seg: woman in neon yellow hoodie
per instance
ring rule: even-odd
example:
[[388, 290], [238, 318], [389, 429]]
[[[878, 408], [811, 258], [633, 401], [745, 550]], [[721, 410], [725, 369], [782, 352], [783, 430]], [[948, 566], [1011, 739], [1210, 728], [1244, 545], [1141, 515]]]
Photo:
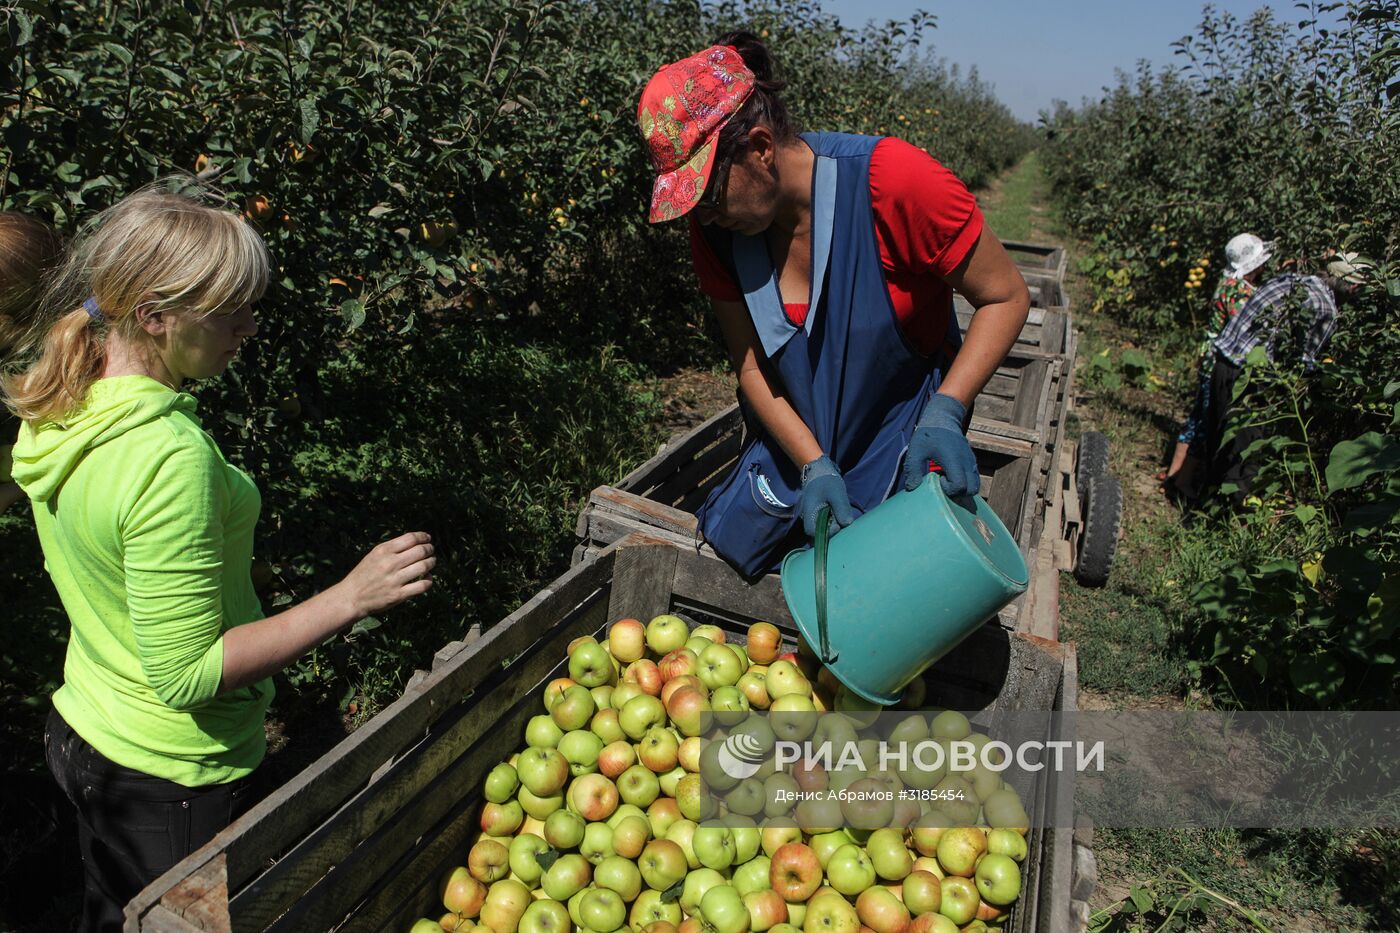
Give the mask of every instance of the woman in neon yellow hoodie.
[[195, 398], [179, 391], [184, 382], [219, 376], [258, 329], [252, 307], [267, 285], [270, 258], [258, 234], [239, 216], [154, 188], [132, 195], [102, 214], [74, 244], [47, 301], [52, 322], [37, 358], [26, 371], [3, 380], [7, 405], [24, 421], [13, 454], [13, 478], [30, 498], [47, 568], [72, 625], [62, 686], [55, 692], [46, 737], [49, 766], [78, 811], [85, 881], [83, 930], [119, 930], [124, 904], [148, 883], [214, 835], [248, 804], [247, 781], [265, 753], [264, 722], [274, 672], [342, 628], [427, 590], [435, 558], [429, 535], [415, 531], [378, 545], [340, 583], [289, 610], [265, 618], [250, 579], [253, 535], [261, 500], [252, 478], [225, 459], [198, 419]]

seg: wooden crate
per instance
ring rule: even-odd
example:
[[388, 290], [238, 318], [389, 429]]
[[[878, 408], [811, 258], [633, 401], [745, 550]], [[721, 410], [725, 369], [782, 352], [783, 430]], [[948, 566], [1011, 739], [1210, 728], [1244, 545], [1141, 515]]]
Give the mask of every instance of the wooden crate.
[[1002, 241], [1003, 246], [1016, 264], [1023, 272], [1042, 273], [1049, 274], [1062, 282], [1067, 268], [1067, 256], [1063, 247], [1052, 244], [1041, 244], [1012, 241]]
[[[1070, 314], [1063, 301], [1054, 307], [1032, 307], [1013, 348], [1013, 352], [1041, 353], [1054, 357], [1062, 357], [1071, 328]], [[973, 307], [958, 297], [955, 301], [955, 309], [961, 329], [965, 334], [974, 313]]]
[[[403, 696], [309, 768], [140, 893], [126, 908], [126, 931], [379, 931], [404, 933], [417, 916], [439, 916], [439, 877], [463, 860], [478, 827], [483, 779], [492, 767], [520, 745], [527, 718], [538, 713], [542, 686], [562, 670], [567, 644], [579, 635], [598, 634], [618, 618], [675, 611], [695, 622], [716, 622], [737, 635], [756, 619], [776, 623], [791, 647], [797, 631], [774, 584], [766, 579], [749, 587], [722, 564], [646, 536], [633, 536], [566, 573], [474, 642], [450, 644], [435, 657], [432, 671], [416, 676]], [[994, 722], [997, 711], [1071, 710], [1075, 701], [1072, 647], [985, 627], [928, 672], [929, 703], [977, 713], [976, 722]], [[1071, 830], [1035, 828], [1029, 834], [1030, 853], [1023, 866], [1024, 894], [1005, 928], [1018, 933], [1069, 929]], [[1067, 812], [1069, 784], [1045, 776], [1021, 793], [1033, 813]]]

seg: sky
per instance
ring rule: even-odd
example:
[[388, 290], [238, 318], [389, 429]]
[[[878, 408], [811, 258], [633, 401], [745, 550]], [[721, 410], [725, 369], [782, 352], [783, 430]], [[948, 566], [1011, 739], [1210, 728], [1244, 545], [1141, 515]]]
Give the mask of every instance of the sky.
[[[931, 38], [936, 56], [965, 67], [975, 64], [982, 79], [994, 85], [998, 97], [1021, 119], [1032, 121], [1057, 98], [1077, 106], [1084, 97], [1097, 98], [1104, 87], [1115, 84], [1115, 69], [1132, 70], [1141, 58], [1160, 65], [1177, 61], [1170, 44], [1193, 31], [1200, 21], [1203, 4], [1192, 0], [961, 0], [821, 0], [824, 11], [837, 15], [845, 26], [858, 27], [870, 20], [905, 19], [919, 8], [935, 15], [938, 27], [926, 35], [925, 46]], [[1215, 0], [1214, 8], [1243, 17], [1266, 5], [1280, 18], [1296, 21], [1300, 17], [1291, 0]]]

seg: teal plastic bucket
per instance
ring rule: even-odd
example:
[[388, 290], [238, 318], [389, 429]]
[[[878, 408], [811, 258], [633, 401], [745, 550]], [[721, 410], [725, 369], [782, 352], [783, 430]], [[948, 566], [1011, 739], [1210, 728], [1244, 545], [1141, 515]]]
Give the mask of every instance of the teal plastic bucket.
[[897, 493], [828, 539], [826, 513], [819, 518], [816, 546], [793, 551], [784, 558], [780, 573], [784, 597], [805, 640], [840, 681], [861, 697], [886, 706], [897, 702], [905, 686], [1026, 589], [1030, 573], [1015, 540], [985, 500], [977, 496], [949, 499], [933, 475], [913, 491]]

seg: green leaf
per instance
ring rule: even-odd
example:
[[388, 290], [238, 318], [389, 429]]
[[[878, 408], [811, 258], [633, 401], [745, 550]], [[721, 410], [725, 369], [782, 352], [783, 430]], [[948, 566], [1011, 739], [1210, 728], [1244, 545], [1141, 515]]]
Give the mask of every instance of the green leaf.
[[1376, 432], [1369, 432], [1360, 437], [1339, 443], [1332, 449], [1326, 470], [1326, 479], [1330, 494], [1358, 486], [1378, 473], [1400, 469], [1400, 444], [1394, 437]]
[[660, 899], [662, 903], [671, 903], [677, 901], [681, 895], [684, 885], [684, 881], [677, 881], [674, 885], [662, 892]]
[[1298, 505], [1294, 510], [1294, 514], [1301, 524], [1305, 525], [1309, 524], [1316, 515], [1318, 511], [1316, 507], [1305, 505]]
[[1325, 704], [1334, 696], [1344, 681], [1344, 671], [1340, 662], [1333, 656], [1322, 654], [1295, 656], [1289, 667], [1290, 678], [1295, 687], [1302, 693], [1320, 704]]
[[1129, 898], [1139, 913], [1145, 914], [1151, 911], [1154, 905], [1154, 900], [1150, 891], [1145, 888], [1138, 886], [1134, 886], [1130, 891]]
[[309, 98], [305, 98], [300, 103], [300, 120], [299, 133], [302, 144], [307, 144], [311, 142], [320, 122], [320, 117], [315, 101]]
[[364, 323], [366, 314], [363, 302], [357, 299], [349, 299], [342, 304], [340, 310], [347, 323], [348, 329], [352, 331], [357, 329]]

